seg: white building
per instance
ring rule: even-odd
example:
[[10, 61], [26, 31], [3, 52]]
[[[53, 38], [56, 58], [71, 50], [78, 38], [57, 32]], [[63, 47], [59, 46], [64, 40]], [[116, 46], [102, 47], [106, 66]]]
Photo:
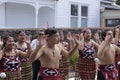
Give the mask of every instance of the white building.
[[47, 25], [51, 26], [50, 27], [54, 26], [58, 28], [73, 28], [78, 27], [76, 28], [85, 27], [99, 27], [100, 25], [100, 0], [0, 0], [0, 27], [3, 28], [38, 28], [42, 28], [46, 26]]

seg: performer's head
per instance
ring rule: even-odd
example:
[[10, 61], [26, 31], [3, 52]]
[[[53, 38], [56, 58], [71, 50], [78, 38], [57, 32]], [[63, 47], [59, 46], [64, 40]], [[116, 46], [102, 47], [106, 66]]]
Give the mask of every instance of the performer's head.
[[14, 48], [15, 46], [14, 38], [11, 36], [7, 36], [3, 38], [3, 42], [2, 49], [5, 49], [3, 50], [8, 49], [10, 50]]
[[49, 42], [53, 44], [58, 44], [60, 42], [60, 38], [59, 33], [55, 28], [49, 28], [45, 30], [45, 34], [47, 37], [48, 44]]
[[24, 42], [24, 41], [26, 37], [26, 35], [24, 31], [18, 31], [17, 34], [17, 40], [20, 42]]
[[85, 30], [84, 28], [82, 32], [85, 40], [90, 40], [91, 38], [91, 36], [92, 34], [90, 29], [86, 28]]
[[117, 31], [119, 30], [119, 37], [120, 35], [120, 25], [118, 25], [114, 28], [114, 32], [113, 33], [115, 38], [116, 32]]
[[111, 42], [113, 38], [113, 34], [112, 30], [108, 29], [107, 29], [103, 31], [102, 34], [102, 39], [105, 40], [105, 37], [109, 35], [111, 36]]
[[60, 41], [64, 41], [64, 35], [63, 30], [60, 30], [59, 33], [60, 37]]

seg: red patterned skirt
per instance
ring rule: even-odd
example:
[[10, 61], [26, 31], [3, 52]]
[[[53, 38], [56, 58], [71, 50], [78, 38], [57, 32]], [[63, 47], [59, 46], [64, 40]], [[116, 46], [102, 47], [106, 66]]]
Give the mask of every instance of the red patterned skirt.
[[60, 69], [53, 68], [55, 69], [52, 68], [40, 67], [40, 78], [41, 76], [43, 80], [62, 80], [60, 73]]
[[[116, 65], [110, 64], [108, 65], [98, 65], [98, 69], [102, 74], [105, 80], [119, 80], [118, 77], [118, 72], [115, 66]], [[97, 77], [99, 78], [99, 76]], [[97, 79], [99, 80], [101, 79]]]
[[82, 80], [95, 80], [96, 70], [96, 65], [94, 59], [82, 59], [80, 58], [79, 57], [77, 66], [79, 74]]
[[119, 80], [120, 78], [120, 65], [118, 65], [118, 63], [120, 60], [120, 55], [116, 55], [115, 59], [116, 67], [118, 71]]

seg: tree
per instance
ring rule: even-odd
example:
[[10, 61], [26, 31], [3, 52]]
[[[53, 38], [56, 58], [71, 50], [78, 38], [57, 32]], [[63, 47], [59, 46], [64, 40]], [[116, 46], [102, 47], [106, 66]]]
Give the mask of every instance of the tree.
[[116, 4], [120, 5], [120, 0], [116, 0]]

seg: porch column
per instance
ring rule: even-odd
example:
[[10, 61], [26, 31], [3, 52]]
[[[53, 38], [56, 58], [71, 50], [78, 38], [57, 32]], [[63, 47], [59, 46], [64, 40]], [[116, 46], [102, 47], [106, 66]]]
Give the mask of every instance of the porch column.
[[37, 6], [35, 9], [35, 28], [38, 28], [38, 10], [39, 10]]
[[55, 20], [54, 23], [55, 21], [55, 27], [57, 27], [57, 11], [58, 5], [57, 1], [59, 0], [55, 0], [54, 2], [55, 6], [54, 5], [55, 9], [55, 18], [54, 16]]
[[35, 9], [35, 28], [38, 28], [38, 9], [39, 8]]
[[35, 10], [35, 28], [38, 28], [38, 11], [39, 13], [38, 9], [39, 11], [38, 3], [36, 1]]

